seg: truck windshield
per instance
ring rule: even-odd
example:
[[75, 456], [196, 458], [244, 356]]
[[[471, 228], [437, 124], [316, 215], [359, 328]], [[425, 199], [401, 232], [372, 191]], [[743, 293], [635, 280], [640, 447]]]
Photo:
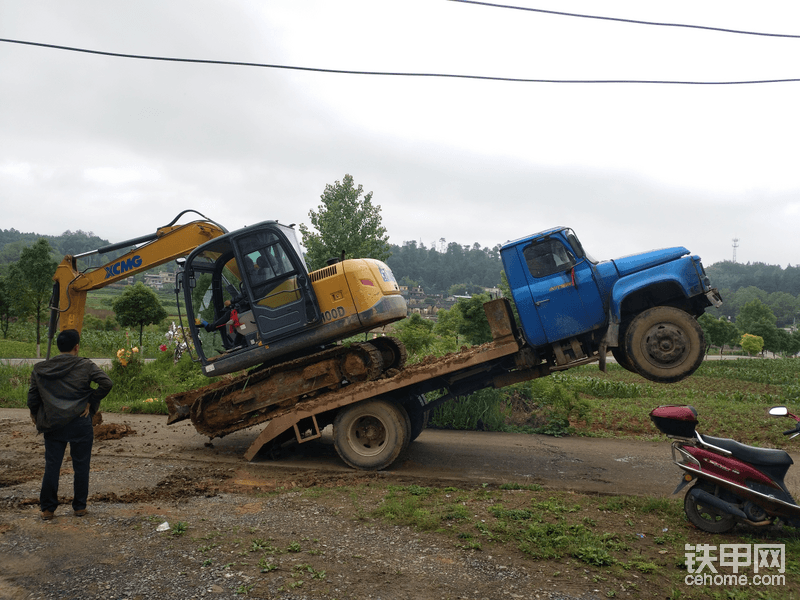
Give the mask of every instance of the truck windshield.
[[571, 269], [575, 265], [575, 261], [561, 242], [555, 239], [548, 239], [529, 245], [523, 250], [523, 254], [530, 272], [533, 277], [538, 278], [544, 277]]
[[582, 245], [573, 230], [567, 228], [564, 233], [568, 242], [572, 247], [577, 258], [585, 258], [591, 263], [595, 264], [598, 262], [585, 252]]

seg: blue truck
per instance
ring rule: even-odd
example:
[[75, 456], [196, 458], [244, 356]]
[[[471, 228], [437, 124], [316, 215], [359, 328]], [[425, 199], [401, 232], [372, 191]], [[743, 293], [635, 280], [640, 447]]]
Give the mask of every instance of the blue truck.
[[[609, 351], [621, 366], [654, 382], [675, 382], [692, 374], [703, 360], [705, 343], [696, 319], [707, 307], [721, 304], [720, 296], [710, 283], [699, 258], [680, 246], [604, 261], [595, 261], [585, 252], [573, 230], [559, 226], [503, 245], [501, 257], [517, 315], [509, 299], [499, 298], [486, 303], [484, 309], [492, 331], [492, 341], [438, 358], [429, 358], [417, 364], [389, 369], [379, 379], [364, 381], [324, 381], [319, 367], [307, 360], [286, 363], [267, 369], [254, 369], [216, 384], [167, 398], [170, 424], [190, 417], [197, 431], [213, 438], [266, 422], [266, 426], [243, 455], [249, 461], [265, 449], [275, 451], [287, 443], [303, 443], [321, 437], [323, 428], [332, 424], [335, 449], [345, 463], [357, 469], [374, 470], [387, 468], [424, 429], [431, 410], [445, 402], [488, 387], [499, 388], [597, 361], [603, 370]], [[381, 348], [398, 348], [400, 342], [377, 339], [366, 342]]]
[[587, 358], [596, 358], [604, 366], [607, 350], [625, 368], [653, 381], [666, 383], [678, 381], [693, 373], [703, 360], [705, 346], [702, 331], [696, 319], [710, 306], [720, 306], [721, 299], [716, 289], [712, 288], [700, 259], [683, 247], [674, 247], [598, 262], [587, 254], [573, 231], [565, 227], [557, 227], [505, 244], [501, 249], [501, 256], [526, 341], [540, 357], [558, 367], [568, 367]]

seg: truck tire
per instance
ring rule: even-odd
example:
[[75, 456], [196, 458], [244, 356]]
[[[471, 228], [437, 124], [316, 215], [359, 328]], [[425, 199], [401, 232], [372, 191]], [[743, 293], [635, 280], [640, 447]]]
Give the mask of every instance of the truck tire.
[[333, 433], [335, 449], [344, 462], [354, 468], [362, 470], [380, 470], [390, 466], [410, 442], [410, 430], [408, 414], [402, 406], [386, 400], [367, 400], [341, 409], [335, 416]]
[[430, 412], [423, 409], [426, 403], [425, 396], [421, 394], [413, 394], [404, 405], [409, 417], [410, 425], [410, 441], [416, 440], [422, 432], [428, 426]]
[[619, 345], [611, 348], [612, 355], [618, 364], [627, 370], [633, 373], [638, 374], [638, 373], [629, 358], [625, 347], [626, 341], [626, 336], [630, 326], [630, 321], [621, 323], [618, 337], [619, 341]]
[[620, 366], [629, 371], [638, 374], [638, 372], [633, 366], [624, 348], [620, 346], [611, 348], [611, 353], [615, 360]]
[[698, 321], [685, 311], [673, 307], [659, 306], [647, 310], [637, 316], [631, 323], [626, 333], [624, 347], [631, 364], [640, 375], [655, 382], [670, 383], [684, 379], [693, 373], [704, 360], [705, 342], [703, 333]]

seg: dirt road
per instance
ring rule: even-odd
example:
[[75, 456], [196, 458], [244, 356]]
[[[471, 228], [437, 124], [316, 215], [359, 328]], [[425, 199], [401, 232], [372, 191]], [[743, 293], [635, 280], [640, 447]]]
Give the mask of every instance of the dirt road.
[[[670, 495], [679, 480], [680, 471], [672, 462], [669, 443], [603, 438], [562, 437], [484, 432], [443, 431], [427, 429], [382, 476], [401, 480], [440, 481], [479, 483], [536, 483], [555, 489], [607, 494]], [[97, 439], [93, 455], [107, 462], [119, 459], [144, 461], [155, 469], [158, 464], [236, 468], [258, 479], [278, 481], [306, 472], [327, 472], [333, 474], [354, 474], [335, 454], [330, 436], [325, 434], [321, 440], [289, 447], [284, 455], [274, 458], [259, 455], [249, 464], [241, 457], [260, 430], [255, 428], [212, 440], [197, 433], [188, 420], [167, 427], [165, 416], [105, 414], [104, 424], [117, 426], [122, 433], [119, 439]], [[0, 409], [0, 462], [7, 471], [22, 473], [40, 469], [42, 447], [24, 409]], [[125, 479], [93, 477], [93, 488], [97, 493], [126, 491], [139, 484]], [[787, 483], [790, 489], [800, 489], [800, 470], [790, 471]]]
[[[669, 443], [593, 438], [556, 438], [538, 435], [430, 430], [424, 432], [383, 476], [388, 478], [480, 483], [536, 483], [559, 489], [615, 494], [670, 494], [679, 478], [679, 470], [672, 464]], [[329, 434], [321, 440], [289, 447], [283, 455], [274, 459], [260, 455], [251, 463], [244, 462], [242, 455], [258, 433], [258, 429], [240, 432], [212, 441], [196, 432], [188, 420], [168, 427], [165, 416], [105, 414], [104, 425], [115, 424], [123, 434], [119, 439], [97, 439], [93, 456], [109, 461], [116, 459], [138, 459], [154, 465], [163, 463], [199, 466], [229, 467], [243, 470], [257, 478], [276, 480], [306, 471], [348, 474], [354, 472], [336, 456]], [[41, 462], [42, 447], [24, 409], [0, 409], [0, 457], [6, 468], [18, 472], [36, 470]], [[127, 490], [137, 482], [93, 477], [93, 489], [97, 492]], [[126, 429], [135, 433], [124, 435]]]
[[[608, 576], [569, 561], [528, 561], [512, 544], [494, 546], [487, 552], [467, 552], [442, 535], [382, 524], [365, 516], [383, 500], [371, 483], [466, 488], [510, 482], [539, 484], [556, 493], [566, 490], [606, 494], [670, 495], [680, 476], [672, 462], [669, 443], [589, 438], [557, 438], [527, 435], [426, 430], [387, 472], [359, 473], [346, 466], [335, 453], [329, 438], [299, 446], [277, 459], [259, 456], [249, 464], [241, 456], [259, 432], [246, 430], [212, 442], [196, 433], [188, 421], [167, 427], [165, 416], [107, 415], [93, 453], [89, 517], [73, 518], [68, 504], [59, 508], [55, 521], [43, 522], [38, 518], [38, 491], [43, 468], [43, 448], [25, 410], [0, 408], [0, 598], [13, 600], [132, 599], [160, 598], [180, 600], [207, 598], [404, 598], [422, 600], [449, 598], [589, 598], [663, 595], [661, 579], [626, 574]], [[627, 515], [593, 512], [589, 518], [611, 531], [626, 527]], [[636, 525], [651, 540], [663, 526], [655, 513]], [[335, 489], [345, 486], [363, 495], [304, 495], [304, 488]], [[182, 537], [157, 531], [160, 522], [186, 523], [190, 534]], [[69, 502], [72, 472], [65, 462], [61, 481], [61, 502]], [[675, 559], [661, 555], [656, 545], [652, 553], [670, 570]], [[796, 472], [787, 483], [795, 494], [800, 486]], [[268, 494], [279, 488], [296, 491]]]

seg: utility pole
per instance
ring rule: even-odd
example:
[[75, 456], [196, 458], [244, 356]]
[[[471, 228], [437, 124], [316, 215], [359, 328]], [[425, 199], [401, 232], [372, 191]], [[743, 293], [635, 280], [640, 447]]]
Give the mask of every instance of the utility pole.
[[739, 238], [733, 238], [733, 245], [732, 243], [733, 251], [733, 257], [732, 262], [736, 264], [736, 251], [738, 247]]

